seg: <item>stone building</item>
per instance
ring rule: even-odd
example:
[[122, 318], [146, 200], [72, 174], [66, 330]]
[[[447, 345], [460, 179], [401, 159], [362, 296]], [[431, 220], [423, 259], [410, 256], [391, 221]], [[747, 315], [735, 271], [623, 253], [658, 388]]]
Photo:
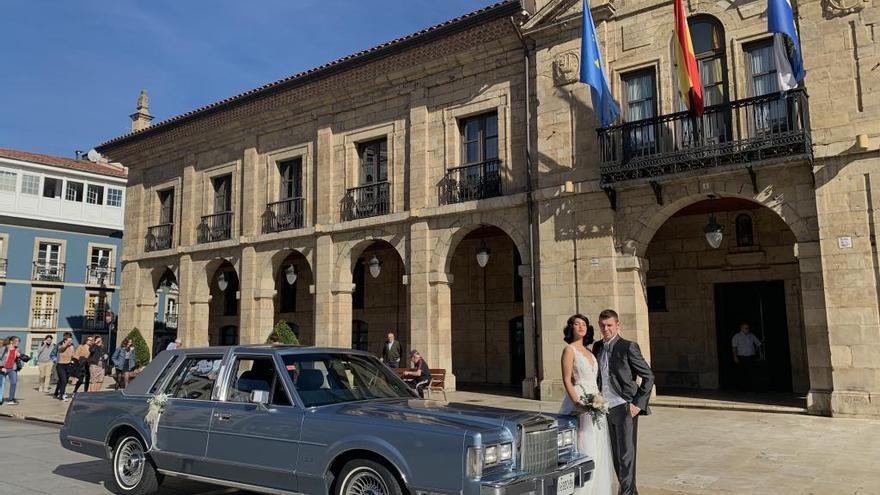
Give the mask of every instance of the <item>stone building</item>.
[[561, 330], [568, 315], [617, 308], [628, 337], [638, 341], [658, 374], [658, 388], [726, 389], [737, 381], [729, 338], [747, 321], [764, 343], [761, 386], [802, 395], [813, 414], [880, 415], [880, 277], [873, 202], [880, 135], [880, 52], [875, 41], [880, 5], [868, 0], [795, 1], [807, 74], [805, 89], [779, 93], [770, 51], [764, 0], [686, 2], [708, 104], [701, 119], [683, 112], [674, 87], [672, 5], [660, 0], [592, 0], [591, 5], [613, 92], [622, 108], [622, 124], [597, 130], [588, 87], [578, 82], [582, 3], [576, 0], [507, 1], [148, 127], [150, 112], [133, 114], [136, 131], [102, 144], [98, 150], [130, 167], [120, 326], [153, 328], [155, 291], [163, 277], [179, 285], [178, 332], [187, 345], [263, 341], [276, 320], [289, 320], [305, 344], [359, 347], [378, 353], [386, 332], [395, 331], [406, 347], [420, 349], [432, 366], [451, 370], [451, 386], [515, 387], [528, 397], [560, 398]]

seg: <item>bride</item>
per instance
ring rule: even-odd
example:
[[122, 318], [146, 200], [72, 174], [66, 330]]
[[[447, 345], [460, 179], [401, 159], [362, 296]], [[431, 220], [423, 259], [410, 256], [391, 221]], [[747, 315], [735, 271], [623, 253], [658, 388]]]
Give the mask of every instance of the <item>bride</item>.
[[568, 319], [564, 332], [567, 344], [562, 353], [562, 375], [566, 392], [560, 414], [578, 415], [577, 447], [579, 452], [588, 456], [595, 462], [595, 468], [592, 476], [585, 486], [576, 490], [576, 495], [611, 495], [614, 476], [609, 430], [606, 419], [603, 415], [595, 425], [590, 415], [582, 411], [580, 398], [582, 394], [599, 394], [598, 383], [598, 361], [586, 346], [593, 342], [594, 331], [586, 317], [576, 313]]

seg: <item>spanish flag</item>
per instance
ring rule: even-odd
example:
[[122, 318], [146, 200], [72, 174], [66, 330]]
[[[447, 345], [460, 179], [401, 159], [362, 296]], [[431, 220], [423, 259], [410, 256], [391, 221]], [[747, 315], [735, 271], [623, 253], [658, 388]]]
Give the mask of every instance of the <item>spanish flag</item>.
[[687, 21], [681, 0], [673, 0], [675, 16], [675, 50], [679, 89], [682, 100], [688, 108], [699, 116], [703, 114], [703, 97], [702, 86]]

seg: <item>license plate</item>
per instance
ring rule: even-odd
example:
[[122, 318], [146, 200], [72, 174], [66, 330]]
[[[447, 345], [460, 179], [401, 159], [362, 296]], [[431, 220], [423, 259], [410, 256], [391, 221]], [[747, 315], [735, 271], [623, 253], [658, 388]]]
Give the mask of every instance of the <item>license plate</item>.
[[558, 495], [573, 495], [575, 490], [575, 473], [573, 472], [561, 476], [557, 479], [556, 488], [557, 488], [556, 493]]

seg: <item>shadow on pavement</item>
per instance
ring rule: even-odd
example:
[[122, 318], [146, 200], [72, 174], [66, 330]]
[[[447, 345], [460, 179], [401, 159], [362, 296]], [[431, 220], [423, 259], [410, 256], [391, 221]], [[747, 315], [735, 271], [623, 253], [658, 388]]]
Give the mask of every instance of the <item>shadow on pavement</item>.
[[53, 471], [53, 474], [81, 481], [104, 485], [109, 485], [110, 469], [110, 462], [103, 460], [95, 460], [93, 461], [82, 462], [57, 466]]

